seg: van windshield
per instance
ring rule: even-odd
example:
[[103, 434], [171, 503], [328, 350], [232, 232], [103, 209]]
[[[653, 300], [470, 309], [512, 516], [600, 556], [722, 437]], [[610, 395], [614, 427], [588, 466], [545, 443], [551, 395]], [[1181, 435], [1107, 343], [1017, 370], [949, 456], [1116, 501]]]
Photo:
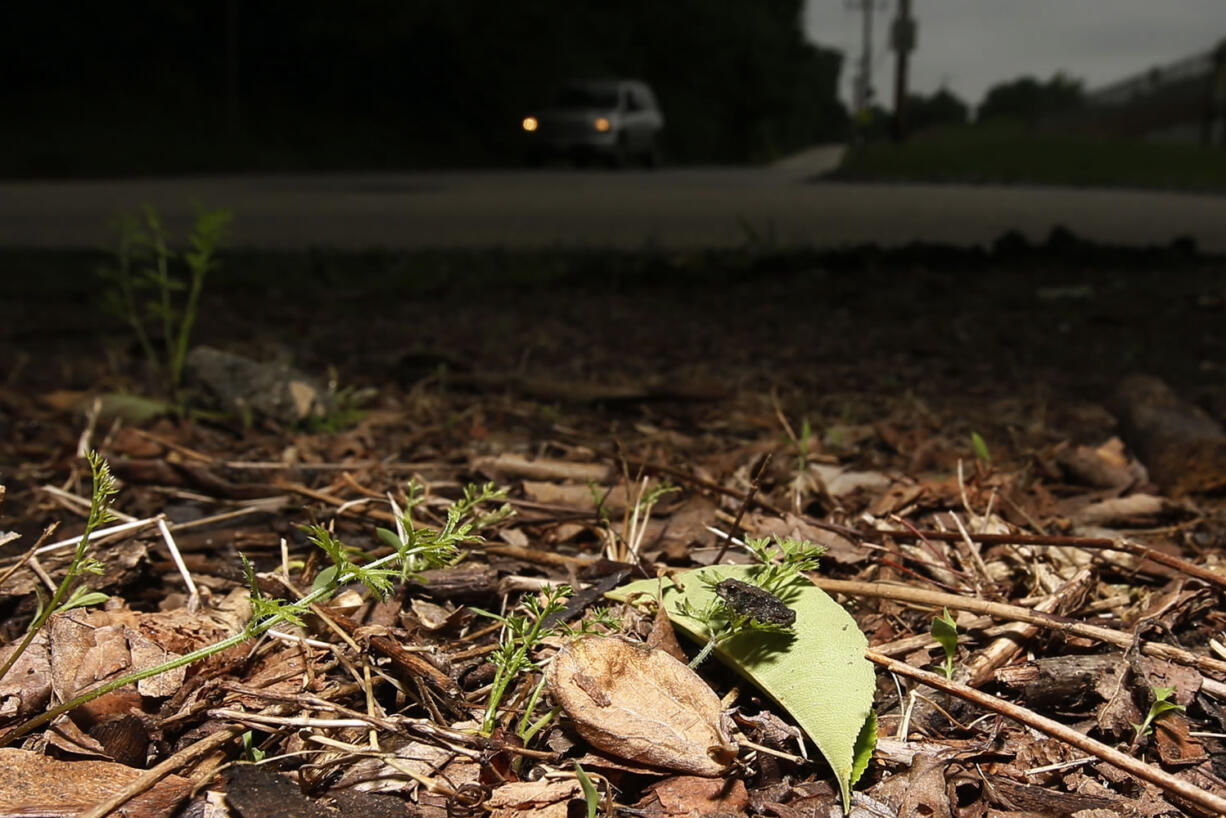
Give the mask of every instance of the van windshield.
[[616, 86], [569, 85], [562, 88], [555, 99], [556, 106], [560, 108], [595, 108], [610, 109], [618, 107], [618, 98]]

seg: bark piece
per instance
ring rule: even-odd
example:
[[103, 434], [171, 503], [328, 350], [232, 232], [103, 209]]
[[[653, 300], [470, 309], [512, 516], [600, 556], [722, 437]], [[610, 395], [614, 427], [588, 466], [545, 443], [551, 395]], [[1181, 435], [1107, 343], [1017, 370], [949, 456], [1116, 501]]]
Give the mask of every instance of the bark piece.
[[558, 653], [549, 670], [550, 691], [575, 724], [577, 731], [597, 749], [615, 756], [661, 768], [703, 776], [723, 775], [738, 752], [717, 696], [694, 671], [663, 651], [652, 650], [612, 637], [584, 637], [569, 644]]
[[1165, 382], [1152, 376], [1132, 375], [1123, 380], [1116, 391], [1112, 406], [1119, 420], [1124, 439], [1146, 465], [1152, 480], [1173, 496], [1226, 490], [1226, 437], [1221, 426], [1199, 408], [1181, 399]]
[[1003, 668], [995, 672], [995, 679], [1006, 686], [1022, 690], [1022, 698], [1031, 708], [1057, 707], [1066, 713], [1101, 701], [1100, 682], [1106, 675], [1111, 675], [1125, 663], [1121, 654], [1104, 655], [1075, 655], [1050, 657]]

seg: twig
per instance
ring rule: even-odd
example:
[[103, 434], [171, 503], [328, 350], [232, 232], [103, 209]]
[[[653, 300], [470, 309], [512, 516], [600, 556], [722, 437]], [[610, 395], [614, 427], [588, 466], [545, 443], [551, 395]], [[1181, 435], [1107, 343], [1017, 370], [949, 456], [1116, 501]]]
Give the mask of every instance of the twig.
[[449, 464], [437, 462], [385, 462], [374, 460], [337, 463], [286, 463], [275, 461], [225, 461], [218, 464], [226, 468], [238, 470], [274, 471], [282, 470], [291, 471], [339, 471], [369, 469], [376, 469], [394, 473], [411, 473], [423, 471], [452, 468]]
[[189, 612], [194, 613], [199, 609], [200, 599], [198, 590], [177, 546], [175, 541], [163, 517], [159, 515], [157, 519], [157, 525], [172, 559], [185, 583], [189, 593], [186, 607]]
[[[110, 535], [139, 529], [155, 525], [159, 517], [152, 517], [139, 520], [134, 520], [113, 526], [98, 529], [90, 536], [98, 545], [102, 539]], [[44, 553], [59, 549], [77, 545], [81, 540], [83, 535], [78, 535], [37, 548], [36, 554]]]
[[727, 533], [722, 547], [714, 559], [713, 564], [721, 563], [733, 540], [733, 532], [739, 528], [744, 515], [757, 493], [760, 487], [761, 478], [772, 459], [773, 455], [769, 450], [760, 457], [751, 473], [751, 483], [738, 510], [735, 518]]
[[[1000, 635], [994, 641], [968, 661], [965, 666], [967, 677], [964, 682], [972, 687], [979, 687], [988, 681], [997, 669], [1011, 661], [1022, 649], [1024, 643], [1035, 636], [1040, 628], [1035, 624], [1011, 623], [1005, 627], [1006, 633]], [[1035, 606], [1033, 610], [1044, 613], [1065, 613], [1070, 603], [1082, 599], [1094, 576], [1089, 567], [1080, 570], [1062, 586]]]
[[[91, 503], [90, 499], [85, 498], [51, 485], [42, 485], [41, 490], [75, 507], [88, 511]], [[111, 508], [111, 513], [114, 518], [127, 522], [135, 522], [137, 518], [122, 513]], [[94, 533], [101, 534], [103, 529]]]
[[102, 401], [100, 397], [95, 397], [86, 411], [85, 425], [78, 440], [76, 455], [83, 459], [91, 448], [90, 441], [96, 428], [97, 420], [102, 407]]
[[[0, 585], [7, 581], [14, 573], [30, 560], [34, 558], [42, 544], [58, 527], [59, 523], [56, 521], [48, 524], [36, 542], [11, 566], [2, 574], [0, 574]], [[4, 540], [5, 543], [17, 539], [19, 534], [9, 539]]]
[[868, 659], [894, 673], [909, 677], [1010, 718], [1066, 742], [1139, 778], [1217, 814], [1226, 814], [1226, 799], [1084, 735], [1065, 725], [1040, 715], [1030, 710], [984, 693], [966, 685], [946, 680], [943, 676], [922, 670], [869, 650], [865, 654]]
[[[843, 593], [856, 596], [865, 596], [912, 602], [936, 608], [947, 607], [992, 616], [996, 618], [1030, 623], [1049, 629], [1097, 640], [1127, 649], [1134, 648], [1135, 638], [1132, 633], [1087, 624], [1056, 615], [1036, 612], [1030, 609], [958, 595], [941, 593], [884, 582], [864, 582], [828, 579], [812, 574], [807, 574], [816, 586], [828, 592]], [[1155, 656], [1198, 668], [1202, 671], [1226, 674], [1226, 662], [1169, 645], [1152, 642], [1141, 642], [1141, 653]]]
[[[956, 513], [952, 513], [951, 516], [961, 536], [961, 540], [955, 540], [955, 549], [961, 551], [962, 558], [966, 563], [965, 568], [975, 585], [976, 594], [982, 595], [985, 583], [990, 585], [991, 581], [990, 574], [979, 552], [965, 527]], [[957, 548], [957, 544], [964, 545], [962, 549]]]

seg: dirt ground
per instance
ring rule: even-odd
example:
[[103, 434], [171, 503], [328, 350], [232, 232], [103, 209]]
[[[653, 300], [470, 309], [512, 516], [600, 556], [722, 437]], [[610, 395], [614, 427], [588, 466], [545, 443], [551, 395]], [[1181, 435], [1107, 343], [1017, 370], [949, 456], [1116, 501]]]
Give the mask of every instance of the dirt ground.
[[[570, 785], [533, 798], [506, 788], [532, 780], [574, 782], [574, 758], [600, 773], [598, 809], [619, 814], [839, 815], [838, 788], [828, 766], [795, 758], [796, 741], [771, 733], [789, 714], [714, 661], [699, 667], [718, 695], [736, 699], [750, 750], [712, 795], [678, 770], [648, 772], [623, 760], [597, 762], [564, 713], [524, 748], [503, 722], [494, 736], [462, 741], [449, 731], [475, 714], [479, 720], [498, 637], [470, 607], [512, 611], [542, 580], [598, 585], [615, 563], [650, 575], [709, 563], [724, 531], [738, 520], [744, 535], [805, 531], [832, 548], [818, 575], [945, 594], [920, 602], [834, 590], [876, 650], [925, 633], [950, 597], [1031, 606], [1048, 596], [1061, 599], [1057, 613], [1087, 625], [1117, 629], [1123, 645], [1045, 628], [1016, 637], [1022, 648], [998, 659], [971, 686], [1044, 715], [1211, 795], [1209, 801], [1146, 779], [980, 703], [878, 669], [874, 706], [883, 740], [857, 787], [857, 808], [874, 815], [1212, 814], [1212, 797], [1226, 798], [1226, 677], [1211, 660], [1224, 627], [1220, 584], [1190, 576], [1179, 565], [1221, 571], [1224, 527], [1213, 495], [1158, 486], [1139, 464], [1112, 402], [1123, 378], [1135, 372], [1157, 377], [1214, 423], [1226, 417], [1226, 281], [1222, 259], [1198, 256], [1187, 246], [1132, 251], [1091, 245], [1058, 233], [1045, 246], [1005, 237], [988, 250], [925, 246], [775, 253], [764, 247], [716, 253], [253, 254], [228, 258], [209, 284], [192, 341], [261, 361], [285, 362], [320, 383], [361, 395], [360, 411], [296, 425], [255, 417], [88, 418], [93, 396], [156, 389], [124, 324], [98, 311], [91, 254], [6, 253], [0, 287], [0, 528], [22, 536], [2, 548], [5, 566], [56, 519], [59, 538], [83, 530], [82, 508], [47, 486], [88, 498], [88, 471], [77, 453], [85, 440], [110, 460], [122, 485], [114, 507], [136, 518], [164, 514], [176, 526], [242, 509], [245, 517], [175, 534], [189, 569], [214, 605], [244, 585], [239, 551], [274, 574], [286, 559], [305, 589], [321, 567], [298, 523], [331, 523], [347, 544], [379, 554], [375, 525], [414, 474], [428, 487], [427, 526], [466, 483], [492, 480], [507, 487], [517, 515], [485, 536], [495, 545], [435, 578], [434, 589], [414, 583], [381, 606], [356, 599], [334, 609], [367, 630], [327, 662], [327, 649], [297, 657], [288, 688], [276, 672], [289, 648], [189, 669], [183, 694], [131, 695], [108, 710], [38, 729], [8, 745], [71, 763], [152, 767], [229, 724], [253, 729], [263, 766], [217, 767], [239, 758], [251, 759], [237, 733], [200, 758], [186, 758], [165, 773], [186, 784], [140, 814], [203, 815], [206, 801], [235, 815], [269, 814], [269, 803], [296, 804], [287, 814], [582, 814], [583, 794]], [[383, 746], [451, 754], [377, 795], [353, 786], [356, 759], [315, 764], [301, 730], [207, 713], [278, 706], [280, 715], [408, 714], [437, 731], [310, 726], [350, 747], [379, 732]], [[182, 586], [161, 538], [149, 529], [129, 539], [143, 549], [91, 582], [136, 616], [184, 609]], [[1104, 662], [1061, 698], [1009, 675], [1072, 656]], [[959, 609], [961, 667], [978, 668], [999, 648], [978, 608]], [[4, 644], [19, 640], [35, 611], [32, 582], [0, 584]], [[680, 489], [662, 497], [627, 558], [635, 488], [642, 476]], [[379, 635], [431, 658], [442, 687], [404, 680], [411, 673], [375, 645]], [[1162, 716], [1169, 729], [1137, 736], [1128, 724], [1140, 720], [1162, 687], [1182, 709]], [[126, 758], [99, 727], [131, 716], [144, 749]], [[1099, 542], [1125, 538], [1183, 561], [1159, 566]], [[932, 642], [885, 652], [928, 669], [941, 659]], [[1021, 536], [1099, 538], [1084, 549], [1017, 545]], [[953, 514], [969, 527], [970, 555], [962, 544], [907, 534], [957, 530]], [[1144, 651], [1143, 639], [1210, 658], [1200, 664]], [[441, 578], [478, 567], [488, 573], [452, 594]], [[26, 704], [0, 707], [0, 729], [35, 714]], [[925, 690], [925, 701], [903, 723], [900, 691]], [[629, 612], [620, 615], [623, 632], [645, 636], [652, 624]], [[539, 677], [526, 672], [511, 685], [517, 709]], [[313, 618], [312, 638], [342, 641]], [[1077, 462], [1116, 469], [1099, 481]], [[450, 619], [433, 627], [423, 599]], [[772, 454], [755, 492], [753, 466]], [[551, 464], [543, 474], [507, 458]], [[307, 706], [308, 693], [342, 709]]]

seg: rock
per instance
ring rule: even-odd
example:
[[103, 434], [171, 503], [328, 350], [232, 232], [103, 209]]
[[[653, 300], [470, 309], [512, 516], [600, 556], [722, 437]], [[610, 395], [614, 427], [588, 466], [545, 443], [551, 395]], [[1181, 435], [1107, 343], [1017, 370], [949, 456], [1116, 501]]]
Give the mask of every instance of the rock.
[[1221, 426], [1199, 408], [1183, 400], [1163, 380], [1147, 375], [1132, 375], [1122, 380], [1110, 406], [1118, 417], [1123, 438], [1147, 467], [1152, 480], [1173, 496], [1226, 490], [1226, 437]]
[[269, 419], [285, 425], [297, 424], [311, 417], [323, 417], [335, 409], [333, 400], [308, 377], [286, 365], [262, 363], [237, 355], [208, 347], [196, 347], [187, 355], [186, 372], [189, 381], [199, 387], [223, 409], [245, 418], [257, 417]]

